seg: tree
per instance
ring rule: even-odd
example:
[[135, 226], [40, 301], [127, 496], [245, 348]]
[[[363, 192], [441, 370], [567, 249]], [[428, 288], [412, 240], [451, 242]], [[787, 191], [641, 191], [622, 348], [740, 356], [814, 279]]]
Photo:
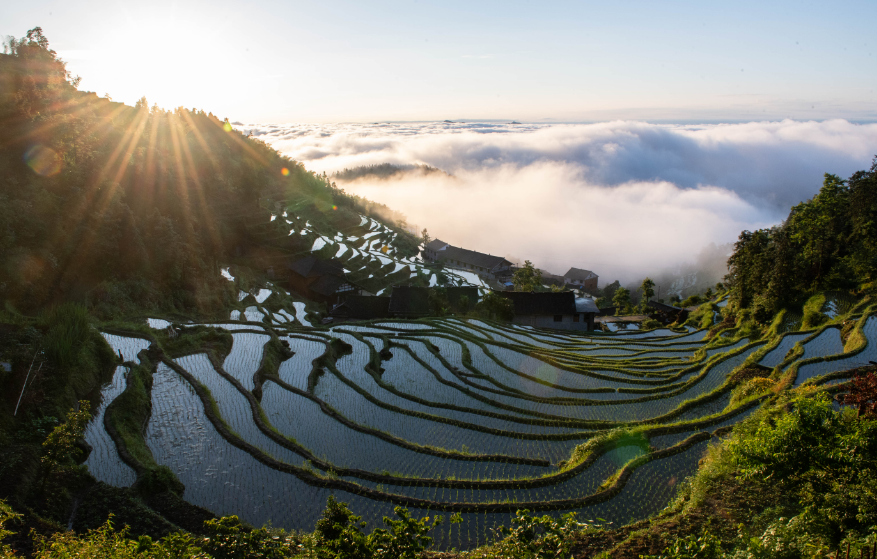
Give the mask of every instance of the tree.
[[428, 300], [432, 316], [436, 316], [440, 317], [448, 314], [450, 305], [449, 302], [446, 289], [442, 287], [438, 287], [428, 290]]
[[469, 297], [464, 295], [459, 298], [458, 306], [459, 310], [464, 314], [470, 310], [470, 305], [471, 303]]
[[643, 294], [643, 307], [649, 300], [649, 299], [655, 295], [654, 289], [655, 285], [654, 281], [647, 276], [643, 281], [639, 289]]
[[435, 516], [430, 525], [428, 516], [419, 520], [411, 517], [408, 509], [398, 506], [394, 508], [394, 512], [399, 519], [395, 520], [385, 516], [383, 520], [389, 529], [376, 528], [368, 538], [368, 543], [373, 553], [372, 557], [379, 559], [417, 559], [432, 544], [433, 538], [427, 535], [431, 530], [443, 523], [443, 516]]
[[320, 550], [317, 555], [319, 559], [328, 559], [338, 557], [343, 557], [349, 559], [364, 559], [372, 556], [367, 537], [362, 532], [361, 528], [367, 524], [361, 521], [361, 517], [353, 514], [348, 507], [347, 502], [339, 502], [330, 494], [325, 511], [317, 522], [314, 533], [317, 538]]
[[516, 291], [535, 291], [542, 283], [542, 274], [541, 270], [535, 268], [531, 261], [526, 260], [524, 266], [515, 272], [512, 279]]
[[620, 287], [614, 291], [615, 292], [613, 296], [612, 301], [616, 309], [616, 314], [621, 314], [628, 310], [629, 310], [631, 302], [630, 297], [630, 293], [628, 289]]
[[620, 283], [617, 279], [613, 282], [603, 287], [602, 292], [602, 296], [606, 301], [611, 301], [614, 295], [616, 290], [620, 287]]
[[480, 313], [481, 315], [491, 319], [506, 321], [511, 321], [514, 317], [514, 306], [511, 300], [500, 295], [490, 290], [481, 300], [476, 306], [476, 312]]
[[87, 423], [91, 420], [90, 405], [89, 401], [81, 400], [79, 404], [79, 410], [70, 410], [67, 415], [67, 421], [55, 427], [42, 445], [46, 454], [40, 459], [44, 469], [44, 484], [50, 475], [65, 465], [70, 459], [72, 453], [76, 448], [74, 444], [83, 437]]
[[431, 242], [431, 238], [426, 228], [425, 227], [422, 231], [423, 244], [424, 246], [430, 243]]

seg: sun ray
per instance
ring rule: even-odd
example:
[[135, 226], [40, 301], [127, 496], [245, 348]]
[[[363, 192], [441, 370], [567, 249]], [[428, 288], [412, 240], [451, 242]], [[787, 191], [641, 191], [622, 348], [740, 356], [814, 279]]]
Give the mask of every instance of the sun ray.
[[180, 123], [176, 117], [170, 123], [171, 140], [177, 180], [177, 189], [183, 201], [183, 210], [182, 215], [185, 221], [182, 233], [186, 236], [189, 244], [194, 243], [193, 234], [191, 210], [191, 205], [189, 197], [189, 191], [183, 162], [179, 127]]
[[[115, 151], [98, 176], [103, 178], [96, 182], [91, 192], [84, 201], [81, 216], [89, 215], [89, 223], [79, 227], [80, 234], [78, 239], [71, 239], [72, 248], [69, 252], [68, 261], [61, 267], [60, 274], [71, 274], [74, 268], [87, 262], [85, 255], [89, 254], [96, 239], [101, 230], [101, 221], [119, 186], [118, 181], [124, 173], [133, 147], [140, 137], [147, 121], [148, 114], [145, 110], [129, 125], [123, 138]], [[116, 180], [106, 189], [101, 189], [100, 185], [108, 173], [111, 166], [123, 151], [127, 153], [115, 175]]]
[[[206, 228], [211, 239], [212, 244], [216, 248], [221, 247], [221, 242], [218, 231], [215, 226], [216, 221], [214, 216], [209, 214], [209, 207], [204, 193], [204, 189], [199, 179], [199, 174], [196, 169], [192, 155], [187, 142], [182, 142], [183, 153], [190, 168], [193, 185], [197, 199], [198, 207], [202, 216], [202, 226]], [[219, 167], [212, 155], [212, 151], [203, 139], [200, 134], [195, 123], [187, 113], [184, 113], [184, 117], [190, 127], [192, 133], [201, 145], [204, 151], [208, 156], [215, 169]]]

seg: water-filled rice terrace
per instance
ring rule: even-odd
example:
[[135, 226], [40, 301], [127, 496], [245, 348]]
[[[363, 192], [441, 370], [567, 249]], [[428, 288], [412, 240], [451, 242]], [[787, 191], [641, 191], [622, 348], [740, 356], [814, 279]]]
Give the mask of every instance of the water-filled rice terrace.
[[[439, 547], [471, 548], [489, 542], [494, 525], [505, 524], [522, 508], [558, 514], [575, 511], [583, 518], [623, 524], [655, 514], [670, 502], [679, 483], [694, 472], [709, 441], [757, 410], [767, 396], [732, 399], [734, 372], [756, 362], [790, 377], [789, 386], [835, 378], [839, 373], [877, 359], [877, 318], [866, 313], [853, 318], [866, 346], [846, 349], [838, 325], [754, 341], [716, 336], [707, 340], [707, 331], [661, 329], [610, 334], [566, 333], [454, 318], [374, 322], [318, 327], [303, 324], [304, 305], [281, 312], [261, 311], [259, 321], [200, 326], [226, 328], [234, 340], [227, 354], [203, 351], [161, 359], [153, 373], [151, 417], [145, 429], [145, 441], [157, 464], [168, 466], [185, 485], [184, 498], [219, 515], [236, 514], [250, 523], [311, 531], [330, 494], [344, 502], [374, 528], [400, 504], [417, 516], [460, 513], [463, 523], [444, 523], [435, 535]], [[119, 457], [101, 419], [107, 405], [125, 389], [125, 373], [150, 340], [104, 334], [127, 363], [116, 372], [85, 438], [97, 449], [87, 464], [97, 478], [113, 485], [131, 485], [137, 476]]]
[[299, 238], [304, 245], [310, 245], [310, 252], [321, 258], [332, 258], [343, 264], [350, 280], [381, 295], [388, 286], [407, 283], [419, 278], [421, 285], [475, 286], [485, 293], [489, 285], [482, 277], [471, 271], [446, 268], [439, 272], [427, 266], [419, 255], [407, 256], [396, 246], [399, 234], [380, 222], [367, 216], [362, 216], [359, 224], [340, 231], [322, 230], [299, 212], [293, 205], [278, 215], [272, 215], [271, 222], [275, 227], [284, 231], [283, 236]]

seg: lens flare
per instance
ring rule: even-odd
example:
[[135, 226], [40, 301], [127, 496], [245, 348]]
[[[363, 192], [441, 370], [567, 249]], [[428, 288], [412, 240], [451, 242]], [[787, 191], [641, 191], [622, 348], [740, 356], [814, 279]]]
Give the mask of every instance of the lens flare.
[[227, 120], [223, 125], [223, 129], [227, 132], [231, 132], [232, 130], [232, 126]]
[[56, 152], [47, 147], [37, 144], [30, 148], [24, 155], [24, 161], [33, 171], [42, 176], [52, 176], [58, 173], [61, 168], [61, 162]]
[[286, 169], [285, 167], [281, 169], [281, 173], [283, 176], [287, 176], [291, 173], [290, 172], [287, 167]]
[[337, 210], [337, 205], [333, 205], [332, 207], [333, 211]]

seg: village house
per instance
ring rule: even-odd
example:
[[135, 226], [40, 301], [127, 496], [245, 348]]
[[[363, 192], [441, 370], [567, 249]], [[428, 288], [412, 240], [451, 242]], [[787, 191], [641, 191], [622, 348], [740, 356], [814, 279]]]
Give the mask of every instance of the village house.
[[570, 268], [564, 275], [564, 280], [566, 284], [575, 286], [576, 288], [591, 292], [597, 291], [598, 275], [591, 271], [575, 268]]
[[440, 262], [448, 267], [473, 272], [483, 278], [492, 279], [503, 275], [511, 269], [512, 263], [502, 257], [456, 247], [437, 239], [426, 245], [422, 253], [424, 260], [432, 262]]
[[346, 297], [344, 301], [335, 306], [330, 312], [330, 316], [355, 320], [364, 320], [382, 318], [389, 318], [389, 307], [391, 297], [381, 296], [373, 296], [351, 295]]
[[402, 286], [394, 286], [391, 294], [389, 306], [389, 316], [396, 318], [419, 318], [434, 315], [430, 300], [430, 293], [440, 288], [447, 298], [447, 304], [451, 312], [465, 312], [474, 308], [479, 300], [479, 291], [477, 287], [466, 286], [439, 288]]
[[342, 264], [334, 259], [326, 260], [321, 260], [310, 255], [288, 264], [288, 279], [289, 287], [304, 296], [312, 300], [326, 303], [331, 307], [343, 301], [348, 295], [364, 295], [364, 290], [346, 278], [346, 272]]
[[593, 331], [595, 317], [599, 311], [592, 299], [588, 298], [577, 298], [573, 292], [514, 292], [504, 291], [497, 293], [513, 302], [515, 315], [513, 320], [514, 324], [545, 328], [584, 331]]

